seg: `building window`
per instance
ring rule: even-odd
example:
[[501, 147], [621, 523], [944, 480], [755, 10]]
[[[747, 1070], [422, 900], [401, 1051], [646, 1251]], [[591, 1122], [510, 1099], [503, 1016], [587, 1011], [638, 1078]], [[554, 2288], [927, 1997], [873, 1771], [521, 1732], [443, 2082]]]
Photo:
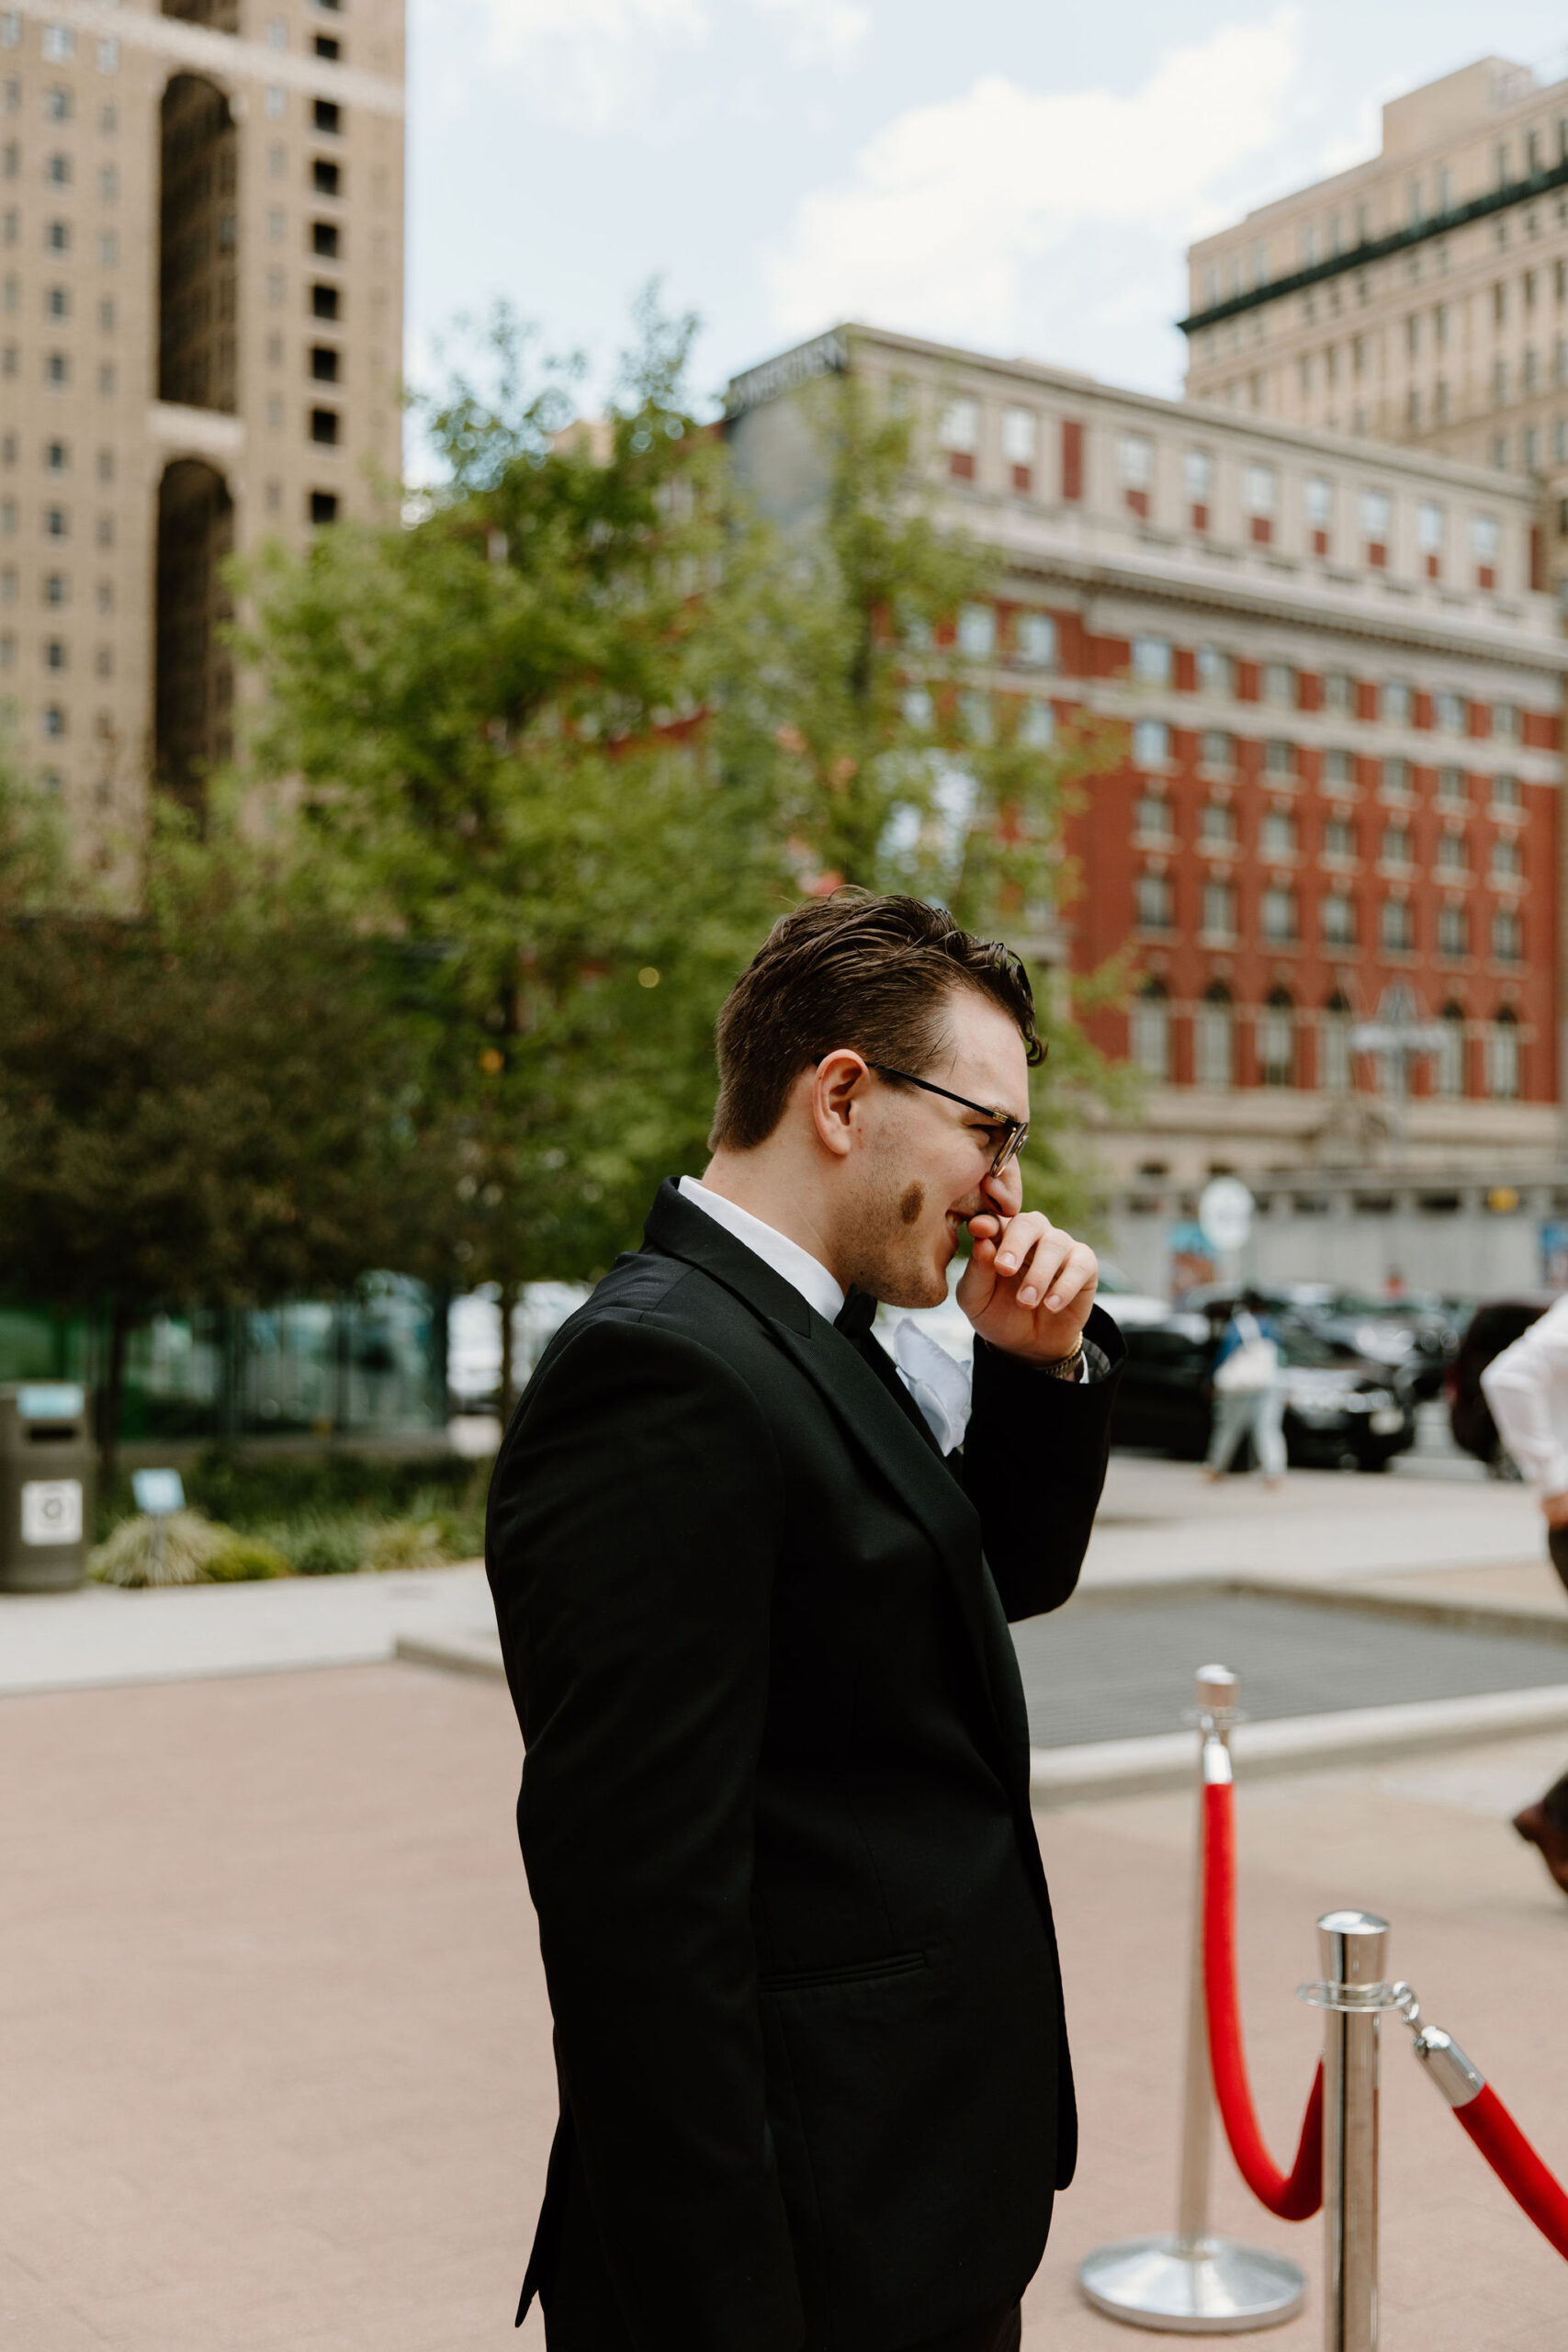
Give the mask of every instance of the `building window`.
[[1382, 843], [1382, 859], [1384, 865], [1407, 868], [1412, 863], [1412, 834], [1408, 826], [1403, 823], [1393, 823], [1384, 827]]
[[1360, 500], [1360, 514], [1365, 560], [1371, 567], [1379, 569], [1386, 567], [1392, 529], [1393, 503], [1390, 495], [1377, 491], [1362, 492]]
[[1381, 793], [1384, 798], [1400, 799], [1408, 796], [1412, 788], [1412, 764], [1402, 757], [1391, 757], [1382, 761]]
[[1490, 800], [1493, 807], [1499, 809], [1517, 810], [1523, 808], [1522, 787], [1518, 776], [1509, 774], [1499, 774], [1492, 779], [1490, 789]]
[[1521, 917], [1515, 910], [1500, 909], [1493, 915], [1491, 930], [1493, 959], [1500, 963], [1516, 964], [1523, 961], [1523, 928]]
[[311, 252], [319, 257], [336, 259], [341, 258], [341, 236], [338, 223], [318, 220], [311, 222]]
[[1232, 656], [1213, 646], [1203, 645], [1198, 649], [1196, 665], [1199, 688], [1207, 694], [1234, 698], [1235, 690], [1235, 666]]
[[1293, 1002], [1288, 991], [1279, 988], [1272, 991], [1257, 1021], [1257, 1046], [1262, 1081], [1266, 1086], [1285, 1087], [1294, 1084], [1295, 1027]]
[[1340, 716], [1354, 716], [1356, 703], [1354, 681], [1348, 674], [1339, 672], [1325, 673], [1323, 682], [1324, 707], [1326, 710]]
[[337, 444], [339, 436], [339, 416], [337, 411], [318, 407], [311, 409], [310, 416], [310, 435], [312, 441], [318, 444], [333, 446]]
[[1417, 508], [1417, 537], [1426, 576], [1435, 580], [1440, 576], [1441, 560], [1445, 531], [1445, 509], [1437, 501], [1421, 501]]
[[987, 693], [968, 689], [959, 695], [958, 701], [959, 718], [965, 740], [979, 746], [988, 746], [995, 741], [995, 714], [991, 698]]
[[1355, 782], [1354, 756], [1344, 749], [1336, 747], [1326, 750], [1322, 755], [1322, 777], [1325, 786], [1338, 789], [1353, 789]]
[[996, 644], [996, 621], [994, 608], [987, 604], [971, 603], [961, 606], [957, 625], [957, 644], [960, 654], [967, 660], [988, 661], [994, 656]]
[[1325, 944], [1336, 946], [1354, 945], [1357, 935], [1355, 902], [1347, 893], [1330, 890], [1323, 899], [1321, 910], [1322, 936]]
[[69, 519], [65, 509], [52, 505], [45, 510], [43, 520], [45, 537], [62, 538], [69, 535]]
[[1144, 982], [1131, 1010], [1131, 1058], [1145, 1076], [1156, 1081], [1167, 1081], [1170, 1075], [1170, 1012], [1165, 984], [1153, 976]]
[[1294, 856], [1299, 840], [1297, 821], [1293, 814], [1287, 810], [1273, 809], [1265, 813], [1261, 824], [1259, 841], [1261, 854], [1266, 858], [1275, 860]]
[[1046, 749], [1054, 743], [1055, 733], [1055, 718], [1053, 706], [1047, 701], [1031, 696], [1023, 702], [1018, 727], [1018, 741], [1028, 749]]
[[41, 715], [42, 730], [46, 737], [56, 739], [63, 737], [66, 732], [67, 722], [65, 710], [59, 705], [45, 706]]
[[329, 135], [338, 135], [342, 129], [342, 110], [338, 102], [318, 97], [313, 101], [313, 125], [316, 131]]
[[1491, 876], [1494, 882], [1511, 883], [1523, 879], [1523, 861], [1521, 849], [1517, 842], [1510, 837], [1499, 837], [1493, 844], [1491, 858]]
[[1500, 526], [1496, 517], [1477, 513], [1471, 517], [1472, 548], [1476, 569], [1476, 586], [1484, 591], [1495, 588], [1500, 538]]
[[1164, 720], [1146, 718], [1136, 721], [1133, 732], [1133, 752], [1135, 763], [1141, 766], [1159, 765], [1168, 761], [1170, 751], [1169, 730]]
[[44, 176], [48, 185], [63, 187], [71, 184], [72, 176], [71, 160], [66, 154], [58, 153], [51, 155], [46, 160]]
[[1130, 511], [1142, 517], [1148, 514], [1154, 460], [1153, 443], [1147, 435], [1134, 433], [1122, 433], [1117, 442], [1119, 473], [1126, 504]]
[[1293, 890], [1284, 888], [1270, 887], [1263, 891], [1261, 900], [1261, 922], [1264, 938], [1272, 943], [1289, 943], [1299, 937], [1299, 922], [1296, 895]]
[[1319, 1085], [1329, 1092], [1348, 1092], [1351, 1080], [1351, 1057], [1349, 1040], [1351, 1007], [1343, 994], [1337, 990], [1326, 1001], [1319, 1031]]
[[1013, 623], [1014, 656], [1021, 665], [1038, 668], [1051, 668], [1055, 664], [1057, 645], [1055, 622], [1048, 614], [1028, 610], [1016, 613]]
[[1296, 746], [1281, 739], [1269, 739], [1263, 746], [1263, 771], [1266, 776], [1276, 782], [1293, 779], [1296, 773]]
[[1277, 473], [1271, 466], [1255, 463], [1245, 466], [1243, 480], [1245, 509], [1248, 518], [1250, 537], [1255, 543], [1267, 545], [1272, 540], [1277, 495]]
[[1510, 1007], [1503, 1007], [1487, 1031], [1485, 1057], [1486, 1089], [1488, 1095], [1496, 1100], [1515, 1100], [1520, 1093], [1520, 1055], [1517, 1015]]
[[1297, 673], [1291, 664], [1281, 662], [1271, 662], [1264, 664], [1262, 671], [1262, 697], [1267, 703], [1294, 708], [1297, 701]]
[[1168, 639], [1150, 635], [1138, 635], [1132, 641], [1132, 674], [1142, 684], [1168, 685], [1171, 683], [1173, 669], [1172, 647]]
[[1219, 729], [1204, 730], [1201, 740], [1201, 759], [1205, 766], [1228, 773], [1234, 771], [1236, 763], [1235, 737], [1227, 731]]
[[1450, 1001], [1443, 1006], [1439, 1018], [1445, 1034], [1441, 1046], [1433, 1060], [1432, 1069], [1434, 1089], [1439, 1096], [1449, 1099], [1461, 1099], [1465, 1092], [1465, 1036], [1463, 1010], [1456, 1003]]
[[1434, 720], [1440, 730], [1452, 734], [1464, 734], [1467, 730], [1469, 709], [1465, 698], [1450, 690], [1440, 690], [1433, 697]]
[[1324, 477], [1310, 476], [1306, 480], [1304, 492], [1305, 513], [1312, 552], [1320, 557], [1328, 555], [1333, 503], [1333, 484]]
[[316, 193], [331, 198], [338, 198], [342, 192], [342, 178], [341, 166], [334, 161], [316, 157], [312, 163], [312, 185]]
[[1001, 426], [1003, 458], [1009, 469], [1010, 486], [1016, 493], [1026, 494], [1033, 490], [1038, 435], [1038, 421], [1033, 411], [1014, 406], [1004, 408]]
[[1440, 956], [1455, 958], [1466, 956], [1470, 951], [1469, 923], [1467, 911], [1462, 905], [1450, 904], [1439, 907], [1437, 926], [1438, 951]]
[[1189, 449], [1184, 457], [1184, 480], [1189, 504], [1190, 528], [1204, 532], [1209, 528], [1213, 469], [1212, 456], [1207, 450]]
[[309, 513], [311, 525], [321, 526], [335, 523], [338, 518], [339, 501], [336, 493], [323, 491], [311, 491], [309, 495]]
[[925, 686], [915, 685], [907, 689], [904, 695], [902, 707], [905, 724], [916, 732], [930, 732], [935, 726], [935, 708], [931, 695]]
[[1468, 782], [1463, 771], [1457, 766], [1446, 765], [1438, 769], [1437, 776], [1437, 797], [1438, 803], [1446, 807], [1467, 807], [1469, 800]]
[[1229, 993], [1222, 982], [1211, 985], [1197, 1011], [1194, 1023], [1195, 1076], [1199, 1085], [1228, 1089], [1234, 1081], [1234, 1011]]
[[1389, 952], [1404, 953], [1414, 950], [1415, 933], [1413, 910], [1406, 899], [1390, 899], [1383, 901], [1380, 916], [1380, 937], [1382, 947]]
[[1206, 938], [1218, 942], [1231, 942], [1236, 937], [1236, 900], [1235, 887], [1227, 881], [1215, 878], [1205, 883], [1202, 895], [1202, 930]]
[[1468, 846], [1462, 832], [1450, 832], [1441, 836], [1438, 842], [1436, 865], [1438, 875], [1445, 877], [1467, 875], [1469, 868]]
[[1491, 730], [1495, 739], [1512, 741], [1518, 741], [1522, 730], [1520, 714], [1517, 707], [1507, 703], [1500, 703], [1493, 707]]
[[1145, 873], [1137, 876], [1135, 886], [1136, 922], [1141, 930], [1164, 933], [1174, 926], [1174, 894], [1172, 883], [1168, 876]]
[[1173, 838], [1172, 814], [1169, 802], [1163, 797], [1152, 791], [1144, 793], [1134, 804], [1134, 824], [1136, 836], [1156, 843], [1168, 842]]
[[939, 418], [938, 439], [940, 447], [946, 453], [950, 477], [968, 481], [974, 480], [979, 436], [979, 403], [975, 398], [964, 396], [947, 401]]

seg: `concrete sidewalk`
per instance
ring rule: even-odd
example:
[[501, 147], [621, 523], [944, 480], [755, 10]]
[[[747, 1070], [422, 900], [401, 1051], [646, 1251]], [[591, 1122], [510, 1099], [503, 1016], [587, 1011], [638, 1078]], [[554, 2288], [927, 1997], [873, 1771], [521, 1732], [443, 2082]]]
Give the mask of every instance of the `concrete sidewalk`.
[[[555, 2105], [547, 2003], [511, 1817], [520, 1751], [505, 1691], [496, 1683], [402, 1665], [23, 1697], [0, 1709], [0, 2029], [7, 2130], [0, 2137], [0, 2343], [43, 2352], [468, 2352], [543, 2343], [536, 2314], [518, 2339], [510, 2320], [543, 2176]], [[1382, 1908], [1393, 1921], [1393, 1962], [1488, 2072], [1549, 2158], [1568, 2167], [1568, 2056], [1555, 2030], [1568, 1951], [1568, 1906], [1504, 1820], [1562, 1761], [1556, 1741], [1474, 1749], [1451, 1762], [1322, 1774], [1241, 1788], [1242, 1967], [1254, 2080], [1276, 2151], [1292, 2140], [1310, 2077], [1319, 2021], [1292, 1996], [1314, 1967], [1314, 1917], [1347, 1901]], [[1084, 2122], [1082, 2166], [1026, 2305], [1028, 2352], [1113, 2352], [1130, 2340], [1077, 2298], [1076, 2261], [1100, 2241], [1171, 2222], [1191, 1815], [1186, 1796], [1122, 1799], [1055, 1813], [1040, 1825], [1058, 1915]], [[1384, 2352], [1555, 2352], [1568, 2326], [1568, 2273], [1498, 2190], [1391, 2030], [1385, 2066]], [[1269, 2339], [1292, 2352], [1321, 2343], [1320, 2223], [1292, 2230], [1254, 2209], [1222, 2154], [1216, 2219], [1235, 2234], [1294, 2250], [1314, 2280], [1308, 2314]]]

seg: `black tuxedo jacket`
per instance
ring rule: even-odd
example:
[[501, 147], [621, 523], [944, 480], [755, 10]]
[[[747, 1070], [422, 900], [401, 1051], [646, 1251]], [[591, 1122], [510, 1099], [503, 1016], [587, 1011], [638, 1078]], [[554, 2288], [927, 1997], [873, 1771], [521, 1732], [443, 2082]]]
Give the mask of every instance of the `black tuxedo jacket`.
[[[1103, 1480], [1114, 1377], [1076, 1387], [976, 1345], [973, 1415], [963, 1453], [944, 1463], [918, 1414], [795, 1289], [666, 1183], [638, 1254], [624, 1257], [549, 1345], [505, 1434], [491, 1492], [486, 1557], [525, 1756], [517, 1820], [554, 2013], [561, 2112], [521, 2311], [540, 2291], [550, 2343], [572, 2352], [893, 2352], [1015, 2301], [1041, 2258], [1055, 2188], [1071, 2177], [1077, 2132], [1050, 1905], [1030, 1811], [1027, 1717], [1007, 1621], [1057, 1608], [1074, 1589]], [[1114, 1325], [1097, 1309], [1089, 1333], [1115, 1365], [1123, 1352]]]

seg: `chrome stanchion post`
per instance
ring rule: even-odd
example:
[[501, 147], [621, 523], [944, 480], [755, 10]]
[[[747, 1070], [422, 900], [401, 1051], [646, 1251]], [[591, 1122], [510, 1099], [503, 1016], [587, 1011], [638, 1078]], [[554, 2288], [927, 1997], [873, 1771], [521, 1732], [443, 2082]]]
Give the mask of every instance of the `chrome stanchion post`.
[[1388, 1923], [1375, 1915], [1349, 1909], [1325, 1915], [1317, 1922], [1323, 1982], [1301, 1988], [1302, 1997], [1326, 2011], [1324, 2060], [1325, 2352], [1374, 2352], [1378, 2340], [1378, 2191], [1380, 2016], [1383, 2009], [1402, 2007], [1404, 1991], [1385, 1982]]
[[1246, 2332], [1285, 2322], [1300, 2312], [1305, 2294], [1305, 2275], [1286, 2257], [1212, 2235], [1209, 2222], [1213, 2103], [1208, 2041], [1203, 1956], [1204, 1789], [1211, 1749], [1228, 1750], [1230, 1728], [1236, 1719], [1237, 1677], [1221, 1665], [1208, 1665], [1197, 1670], [1194, 1716], [1199, 1731], [1198, 1811], [1176, 2233], [1114, 2243], [1094, 2250], [1080, 2266], [1079, 2284], [1089, 2304], [1118, 2320], [1153, 2331], [1195, 2335]]

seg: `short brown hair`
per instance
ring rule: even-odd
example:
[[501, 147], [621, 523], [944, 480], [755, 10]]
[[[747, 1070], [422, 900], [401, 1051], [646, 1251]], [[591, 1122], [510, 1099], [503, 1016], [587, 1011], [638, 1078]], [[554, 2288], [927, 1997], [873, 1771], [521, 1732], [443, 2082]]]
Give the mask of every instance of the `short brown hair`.
[[716, 1031], [720, 1086], [708, 1148], [745, 1150], [761, 1144], [776, 1128], [796, 1076], [836, 1048], [851, 1046], [868, 1059], [920, 1073], [941, 1047], [945, 1003], [954, 989], [965, 987], [987, 997], [1016, 1023], [1031, 1066], [1043, 1059], [1028, 973], [1019, 956], [1000, 942], [983, 940], [961, 928], [945, 909], [909, 897], [845, 888], [827, 899], [807, 902], [780, 919], [725, 1002]]

